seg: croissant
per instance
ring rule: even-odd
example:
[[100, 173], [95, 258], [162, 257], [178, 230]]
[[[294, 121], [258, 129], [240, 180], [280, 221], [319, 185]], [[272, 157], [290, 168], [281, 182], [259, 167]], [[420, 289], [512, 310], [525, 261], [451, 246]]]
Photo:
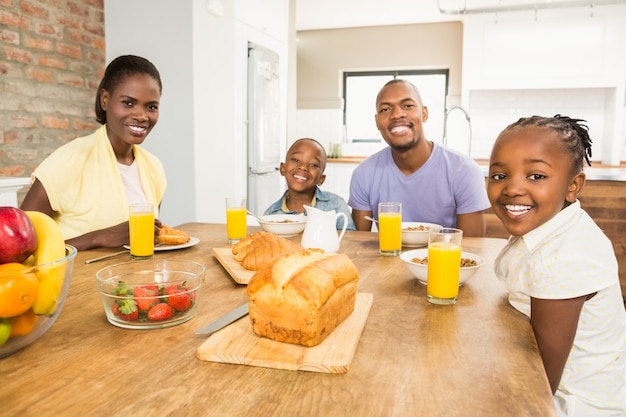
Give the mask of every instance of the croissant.
[[158, 243], [169, 245], [175, 245], [187, 243], [190, 239], [190, 236], [186, 233], [180, 230], [162, 224], [158, 235], [156, 238]]
[[256, 271], [262, 266], [271, 262], [275, 259], [283, 255], [298, 251], [302, 249], [299, 245], [289, 240], [267, 232], [257, 232], [240, 241], [233, 247], [232, 251], [236, 260], [241, 262], [242, 267], [248, 270]]
[[262, 231], [259, 231], [248, 236], [242, 239], [238, 242], [232, 247], [232, 253], [237, 261], [241, 261], [247, 252], [248, 250], [252, 250], [252, 247], [249, 245], [252, 245], [254, 241], [262, 238], [270, 233]]

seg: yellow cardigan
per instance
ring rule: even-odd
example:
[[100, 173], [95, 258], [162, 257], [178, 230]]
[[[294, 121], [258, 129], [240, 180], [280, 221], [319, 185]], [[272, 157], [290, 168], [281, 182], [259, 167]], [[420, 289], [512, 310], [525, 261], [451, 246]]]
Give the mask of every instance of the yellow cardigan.
[[[52, 208], [57, 214], [54, 218], [60, 226], [66, 240], [97, 230], [116, 225], [129, 219], [127, 199], [115, 156], [106, 132], [106, 126], [104, 125], [90, 135], [75, 139], [57, 149], [39, 165], [32, 175], [32, 181], [36, 177], [41, 182], [47, 193]], [[135, 145], [133, 151], [138, 168], [141, 184], [148, 200], [158, 208], [164, 195], [167, 183], [162, 163], [157, 157], [139, 146]]]

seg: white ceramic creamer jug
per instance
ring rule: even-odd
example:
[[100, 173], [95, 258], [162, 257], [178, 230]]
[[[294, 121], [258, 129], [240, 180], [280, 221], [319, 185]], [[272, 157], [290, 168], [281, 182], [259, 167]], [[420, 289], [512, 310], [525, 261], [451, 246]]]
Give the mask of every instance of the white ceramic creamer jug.
[[[323, 211], [310, 206], [304, 206], [307, 216], [307, 220], [301, 242], [302, 248], [319, 248], [324, 250], [328, 253], [334, 253], [338, 251], [341, 240], [346, 230], [348, 223], [346, 213], [336, 213], [335, 210], [329, 211]], [[343, 217], [343, 227], [339, 235], [336, 226], [336, 222], [339, 217]]]

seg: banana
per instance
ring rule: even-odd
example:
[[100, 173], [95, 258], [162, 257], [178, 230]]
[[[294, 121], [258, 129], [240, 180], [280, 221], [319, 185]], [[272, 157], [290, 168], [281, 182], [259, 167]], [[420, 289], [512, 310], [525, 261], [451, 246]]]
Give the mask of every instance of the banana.
[[22, 264], [27, 267], [31, 267], [35, 266], [35, 260], [34, 255], [30, 255]]
[[[35, 211], [25, 211], [33, 223], [38, 242], [38, 247], [34, 254], [34, 264], [38, 266], [61, 259], [65, 257], [65, 243], [59, 226], [52, 218], [43, 213]], [[39, 268], [36, 273], [39, 281], [39, 292], [32, 309], [37, 315], [52, 315], [56, 310], [61, 293], [65, 276], [65, 264], [61, 264]]]
[[10, 336], [11, 332], [12, 325], [10, 319], [4, 318], [0, 318], [0, 346], [4, 345], [8, 340]]

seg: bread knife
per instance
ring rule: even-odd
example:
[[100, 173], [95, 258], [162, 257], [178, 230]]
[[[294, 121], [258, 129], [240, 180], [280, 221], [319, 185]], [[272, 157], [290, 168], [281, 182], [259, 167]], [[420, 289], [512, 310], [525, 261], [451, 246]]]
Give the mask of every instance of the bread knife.
[[221, 329], [242, 317], [248, 314], [249, 308], [248, 303], [246, 303], [226, 314], [214, 321], [205, 326], [200, 329], [196, 330], [195, 334], [210, 334], [216, 331]]

